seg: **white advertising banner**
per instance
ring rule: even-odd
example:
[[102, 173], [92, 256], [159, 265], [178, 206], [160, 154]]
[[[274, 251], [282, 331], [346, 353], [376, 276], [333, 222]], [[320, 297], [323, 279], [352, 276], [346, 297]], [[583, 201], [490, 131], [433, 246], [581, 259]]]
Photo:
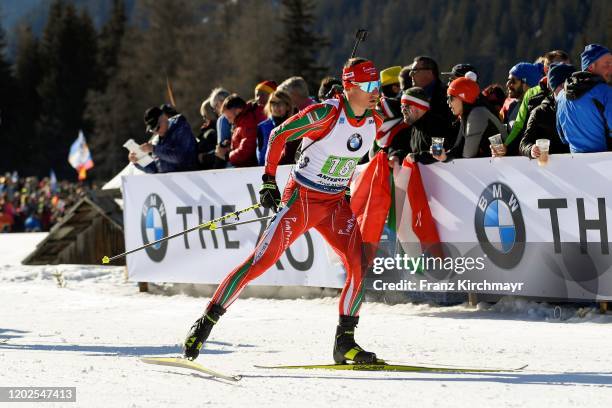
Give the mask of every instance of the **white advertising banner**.
[[420, 167], [431, 210], [439, 231], [441, 241], [455, 250], [454, 255], [485, 255], [485, 270], [466, 273], [463, 278], [476, 278], [509, 282], [523, 283], [520, 294], [534, 296], [583, 299], [612, 299], [612, 257], [610, 253], [610, 236], [612, 224], [612, 153], [552, 155], [547, 165], [540, 167], [537, 161], [522, 157], [487, 158], [460, 160]]
[[[122, 180], [124, 203], [124, 222], [126, 251], [132, 249], [242, 208], [248, 207], [258, 202], [261, 182], [262, 168], [244, 168], [148, 175], [123, 176]], [[129, 255], [127, 261], [129, 278], [133, 281], [157, 282], [218, 283], [254, 250], [257, 238], [265, 230], [266, 221], [213, 230], [199, 230]], [[345, 273], [340, 261], [323, 239], [314, 229], [298, 239], [282, 256], [273, 268], [252, 283], [263, 285], [292, 285], [340, 288], [344, 285]], [[240, 222], [273, 214], [270, 210], [261, 208], [240, 216]], [[277, 178], [281, 191], [288, 177], [290, 166], [281, 166], [278, 170]], [[233, 223], [236, 219], [229, 219], [226, 223]]]

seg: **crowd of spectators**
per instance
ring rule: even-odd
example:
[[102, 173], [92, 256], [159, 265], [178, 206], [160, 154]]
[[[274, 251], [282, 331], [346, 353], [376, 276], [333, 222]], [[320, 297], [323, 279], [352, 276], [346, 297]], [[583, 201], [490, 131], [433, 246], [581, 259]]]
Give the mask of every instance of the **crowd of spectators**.
[[0, 232], [36, 232], [49, 231], [79, 199], [83, 197], [89, 188], [85, 184], [66, 181], [57, 182], [47, 177], [41, 180], [35, 177], [20, 178], [16, 173], [8, 173], [0, 178]]
[[[380, 109], [389, 124], [386, 130], [394, 135], [393, 142], [387, 147], [391, 163], [406, 159], [426, 164], [462, 158], [521, 155], [537, 159], [541, 154], [535, 140], [546, 139], [550, 141], [549, 153], [578, 153], [606, 151], [612, 149], [609, 124], [612, 119], [612, 56], [606, 47], [590, 43], [581, 54], [578, 66], [572, 65], [572, 58], [562, 50], [547, 51], [532, 62], [518, 62], [509, 69], [505, 86], [498, 84], [485, 85], [480, 82], [477, 67], [466, 61], [443, 73], [434, 58], [417, 55], [409, 65], [389, 67], [380, 71]], [[254, 94], [250, 100], [220, 87], [213, 89], [201, 105], [202, 124], [198, 135], [194, 137], [185, 118], [167, 105], [147, 109], [145, 116], [146, 129], [152, 134], [151, 141], [142, 145], [143, 150], [152, 154], [155, 162], [142, 169], [149, 173], [264, 165], [269, 133], [291, 115], [315, 103], [342, 94], [342, 82], [336, 77], [325, 77], [314, 99], [304, 78], [294, 76], [278, 84], [270, 79], [254, 85]], [[286, 144], [281, 164], [294, 163], [300, 140]], [[441, 149], [432, 150], [432, 137], [440, 141]], [[128, 158], [135, 163], [136, 158], [132, 155]]]

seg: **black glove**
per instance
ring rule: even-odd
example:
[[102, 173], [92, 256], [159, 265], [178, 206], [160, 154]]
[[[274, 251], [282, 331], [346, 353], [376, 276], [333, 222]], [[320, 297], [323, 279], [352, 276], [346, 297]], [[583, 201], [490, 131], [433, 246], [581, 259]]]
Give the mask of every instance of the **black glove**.
[[344, 197], [346, 201], [350, 204], [351, 197], [351, 193], [350, 188], [348, 188], [345, 190], [345, 194]]
[[262, 177], [263, 184], [259, 192], [260, 196], [260, 202], [262, 206], [266, 208], [270, 208], [277, 212], [280, 205], [281, 199], [280, 191], [279, 190], [274, 177], [267, 174], [264, 174]]

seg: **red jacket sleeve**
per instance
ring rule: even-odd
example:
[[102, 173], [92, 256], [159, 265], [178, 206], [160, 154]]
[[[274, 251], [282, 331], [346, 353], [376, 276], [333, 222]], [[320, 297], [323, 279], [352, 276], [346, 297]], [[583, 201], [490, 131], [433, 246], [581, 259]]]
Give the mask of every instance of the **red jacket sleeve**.
[[278, 165], [286, 142], [295, 140], [306, 137], [313, 140], [317, 140], [327, 135], [329, 131], [335, 123], [339, 109], [333, 105], [324, 103], [320, 103], [308, 107], [286, 120], [283, 124], [272, 130], [269, 140], [266, 156], [265, 173], [272, 176], [276, 176], [276, 169]]

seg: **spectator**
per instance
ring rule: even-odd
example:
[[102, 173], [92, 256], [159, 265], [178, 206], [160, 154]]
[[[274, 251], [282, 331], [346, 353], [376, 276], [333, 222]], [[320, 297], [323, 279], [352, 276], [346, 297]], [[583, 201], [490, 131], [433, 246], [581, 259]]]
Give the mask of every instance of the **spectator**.
[[606, 81], [608, 85], [612, 85], [612, 56], [607, 48], [597, 44], [589, 44], [585, 49], [581, 55], [582, 70], [602, 77]]
[[200, 112], [203, 122], [200, 128], [197, 147], [198, 153], [198, 164], [200, 169], [209, 169], [216, 168], [215, 164], [216, 162], [215, 149], [217, 144], [216, 123], [218, 117], [209, 99], [206, 99], [202, 104], [200, 108]]
[[610, 126], [612, 122], [612, 90], [604, 78], [610, 75], [611, 71], [612, 57], [608, 49], [598, 44], [587, 45], [581, 55], [582, 71], [573, 73], [557, 96], [557, 129], [564, 143], [568, 144], [572, 153], [600, 152], [612, 149]]
[[277, 86], [276, 82], [268, 80], [258, 83], [255, 88], [255, 98], [254, 100], [257, 105], [257, 123], [261, 122], [267, 119], [267, 115], [265, 114], [264, 109], [269, 99], [271, 94], [276, 90]]
[[285, 80], [276, 88], [289, 94], [291, 98], [295, 113], [311, 105], [315, 104], [315, 101], [309, 97], [309, 92], [307, 82], [301, 77], [295, 76]]
[[212, 90], [208, 100], [210, 100], [213, 107], [218, 117], [216, 124], [217, 142], [218, 145], [229, 146], [232, 132], [231, 129], [231, 125], [227, 119], [222, 113], [222, 105], [224, 101], [230, 94], [228, 91], [223, 88], [219, 87]]
[[261, 166], [265, 165], [265, 158], [267, 150], [269, 135], [274, 128], [281, 125], [290, 115], [293, 110], [291, 99], [289, 95], [286, 92], [277, 90], [271, 95], [265, 108], [265, 111], [269, 118], [257, 125], [257, 154], [258, 164]]
[[555, 97], [561, 90], [565, 81], [576, 69], [571, 65], [554, 63], [550, 66], [547, 76], [547, 85], [551, 91], [546, 93], [544, 100], [531, 112], [525, 128], [524, 133], [519, 145], [520, 153], [525, 156], [534, 159], [540, 157], [540, 152], [535, 143], [537, 139], [550, 139], [549, 153], [553, 154], [558, 153], [567, 153], [569, 150], [559, 137], [556, 127], [556, 112]]
[[137, 164], [137, 158], [135, 153], [130, 153], [129, 158], [138, 168], [148, 173], [163, 173], [194, 170], [197, 168], [197, 151], [196, 140], [193, 135], [190, 126], [185, 117], [179, 114], [170, 118], [158, 107], [151, 107], [145, 112], [144, 121], [147, 126], [147, 131], [154, 134], [153, 143], [148, 142], [141, 145], [141, 149], [148, 153], [152, 153], [154, 161], [146, 167], [142, 167]]
[[335, 77], [328, 76], [321, 81], [320, 86], [318, 92], [318, 100], [321, 102], [325, 100], [333, 98], [337, 95], [341, 95], [343, 91], [342, 81]]
[[[547, 80], [546, 74], [544, 75], [537, 84], [526, 91], [518, 108], [516, 119], [505, 145], [510, 145], [522, 136], [522, 132], [532, 110], [541, 103], [548, 93]], [[538, 59], [542, 61], [543, 67], [543, 74], [547, 73], [550, 64], [555, 63], [564, 63], [569, 64], [570, 61], [569, 56], [566, 52], [559, 50], [554, 50], [547, 53]], [[539, 67], [536, 63], [535, 65]]]
[[399, 75], [401, 70], [401, 66], [393, 66], [380, 71], [380, 75], [381, 87], [382, 95], [388, 98], [396, 98], [400, 96], [401, 90], [399, 80]]
[[0, 233], [9, 232], [13, 230], [14, 221], [13, 212], [10, 207], [10, 202], [7, 202], [4, 195], [0, 200]]
[[470, 78], [477, 82], [478, 82], [478, 74], [474, 66], [466, 63], [458, 64], [453, 66], [450, 72], [442, 72], [441, 75], [448, 76], [448, 85], [455, 79], [460, 77], [464, 77], [468, 72], [472, 72], [475, 76], [475, 77]]
[[508, 104], [508, 100], [504, 105], [503, 112], [504, 121], [512, 131], [517, 126], [517, 130], [512, 133], [513, 138], [509, 138], [503, 142], [510, 153], [515, 155], [518, 151], [518, 143], [513, 143], [519, 131], [522, 130], [525, 118], [519, 118], [518, 114], [526, 93], [531, 88], [537, 86], [544, 74], [543, 69], [543, 65], [525, 62], [521, 62], [512, 67], [509, 72], [509, 76], [506, 84], [508, 91], [508, 98], [513, 101]]
[[[404, 92], [401, 100], [404, 122], [410, 125], [409, 132], [410, 149], [409, 160], [425, 164], [430, 164], [436, 162], [430, 153], [430, 149], [432, 142], [432, 137], [436, 137], [444, 131], [444, 127], [430, 111], [429, 98], [422, 88], [414, 87]], [[445, 139], [445, 147], [450, 148], [447, 141]], [[395, 138], [392, 143], [394, 147]]]
[[253, 103], [246, 103], [241, 97], [236, 94], [232, 94], [223, 102], [222, 109], [223, 114], [233, 126], [233, 130], [231, 139], [231, 143], [229, 147], [217, 146], [216, 154], [219, 158], [227, 160], [233, 167], [248, 167], [257, 165], [256, 151], [257, 141], [257, 126], [256, 115], [257, 105]]
[[455, 120], [446, 102], [446, 86], [441, 82], [439, 70], [437, 63], [431, 57], [425, 56], [419, 56], [414, 58], [414, 60], [409, 72], [414, 86], [423, 88], [430, 99], [430, 106], [431, 114], [435, 116], [446, 126], [446, 130], [439, 136], [449, 140], [449, 143], [456, 135], [456, 127], [453, 125]]
[[66, 210], [73, 206], [85, 193], [85, 188], [80, 184], [63, 181], [56, 188], [52, 189], [49, 178], [39, 180], [34, 177], [22, 178], [12, 177], [9, 173], [8, 177], [0, 177], [0, 229], [12, 232], [20, 232], [32, 230], [33, 228], [27, 229], [25, 223], [30, 218], [35, 219], [38, 224], [37, 231], [48, 230], [64, 216]]
[[505, 139], [506, 133], [506, 128], [494, 114], [484, 105], [479, 97], [480, 89], [476, 82], [466, 77], [461, 77], [452, 81], [448, 88], [448, 103], [454, 115], [460, 118], [460, 127], [455, 144], [449, 151], [443, 150], [442, 155], [432, 157], [439, 161], [449, 161], [456, 158], [467, 158], [488, 156], [489, 144], [488, 137], [499, 134]]
[[402, 68], [398, 76], [399, 83], [401, 91], [402, 93], [413, 86], [412, 81], [411, 74], [410, 76], [411, 67], [410, 65]]
[[482, 91], [482, 95], [489, 105], [497, 114], [501, 118], [500, 112], [501, 112], [506, 98], [506, 94], [502, 85], [498, 84], [493, 84], [488, 86]]

